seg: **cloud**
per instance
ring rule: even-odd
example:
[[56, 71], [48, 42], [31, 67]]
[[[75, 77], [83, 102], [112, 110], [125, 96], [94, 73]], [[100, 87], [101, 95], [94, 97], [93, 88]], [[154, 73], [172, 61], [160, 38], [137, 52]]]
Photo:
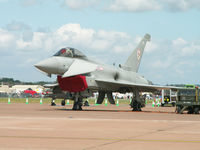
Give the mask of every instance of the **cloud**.
[[[178, 38], [173, 40], [166, 40], [162, 39], [156, 40], [155, 37], [153, 42], [157, 45], [154, 50], [147, 52], [149, 53], [144, 53], [144, 55], [141, 66], [140, 70], [142, 74], [144, 74], [146, 78], [147, 78], [155, 83], [163, 84], [170, 83], [198, 83], [199, 78], [198, 75], [200, 72], [197, 68], [199, 67], [200, 63], [199, 64], [200, 48], [200, 41], [188, 41], [181, 37]], [[147, 47], [148, 49], [148, 44]]]
[[[16, 40], [16, 48], [18, 51], [29, 52], [36, 52], [42, 50], [46, 50], [45, 44], [48, 40], [48, 35], [44, 33], [36, 32], [34, 32], [31, 39], [33, 40], [25, 40], [23, 35], [20, 39]], [[53, 41], [52, 42], [53, 44]]]
[[181, 50], [182, 54], [182, 55], [187, 56], [193, 56], [195, 53], [200, 52], [200, 45], [197, 45], [193, 43], [192, 44], [182, 48]]
[[[198, 0], [147, 0], [108, 0], [104, 1], [92, 0], [58, 0], [56, 1], [50, 0], [56, 4], [60, 4], [62, 7], [66, 7], [75, 10], [80, 10], [87, 9], [89, 8], [94, 9], [98, 8], [100, 10], [118, 12], [118, 11], [127, 12], [139, 13], [144, 12], [158, 11], [179, 12], [183, 12], [193, 10], [200, 10], [200, 1]], [[25, 7], [28, 7], [40, 5], [44, 4], [44, 5], [48, 3], [48, 1], [36, 0], [19, 0], [20, 4]], [[7, 0], [2, 0], [2, 2], [6, 1]]]
[[[115, 11], [130, 12], [137, 13], [154, 11], [158, 11], [179, 12], [183, 12], [193, 10], [200, 10], [200, 1], [198, 0], [147, 0], [108, 0], [104, 1], [92, 0], [59, 0], [55, 1], [51, 1], [59, 4], [63, 7], [66, 7], [75, 10], [81, 10], [89, 8], [103, 10], [117, 12]], [[36, 0], [19, 0], [20, 4], [25, 7], [35, 6], [48, 3], [48, 1]], [[7, 0], [2, 0], [2, 2], [6, 1]]]
[[[53, 31], [45, 32], [33, 31], [27, 30], [15, 33], [15, 30], [10, 30], [0, 29], [0, 47], [1, 47], [0, 51], [6, 51], [10, 47], [14, 47], [11, 49], [13, 54], [18, 53], [24, 53], [28, 52], [27, 56], [28, 55], [35, 53], [39, 52], [43, 54], [47, 52], [54, 53], [61, 48], [69, 46], [77, 48], [81, 50], [87, 50], [95, 53], [95, 52], [99, 51], [103, 53], [106, 52], [116, 52], [127, 50], [131, 50], [128, 48], [132, 48], [133, 45], [128, 44], [129, 41], [134, 39], [127, 34], [122, 32], [113, 31], [99, 30], [97, 31], [93, 29], [80, 27], [80, 24], [74, 24], [68, 24], [64, 25]], [[28, 56], [27, 59], [30, 57]], [[20, 29], [22, 28], [17, 28]]]
[[[101, 53], [110, 52], [118, 53], [118, 54], [126, 52], [131, 52], [136, 46], [139, 42], [143, 36], [132, 37], [126, 33], [116, 31], [96, 30], [89, 28], [83, 28], [80, 24], [72, 23], [64, 25], [53, 31], [45, 32], [41, 32], [37, 31], [33, 32], [29, 30], [17, 33], [3, 29], [0, 29], [0, 42], [2, 50], [10, 47], [14, 47], [14, 52], [50, 52], [54, 53], [57, 50], [63, 47], [69, 46], [86, 50], [94, 52], [99, 52]], [[156, 39], [147, 44], [146, 50], [147, 54], [152, 55], [153, 53], [157, 53], [162, 55], [165, 53], [173, 57], [177, 55], [184, 57], [190, 55], [194, 55], [199, 52], [200, 44], [192, 42], [189, 42], [180, 37], [174, 40], [168, 41], [156, 41]], [[157, 64], [151, 64], [155, 67], [158, 66], [162, 66], [158, 60]], [[163, 66], [169, 66], [164, 64]]]
[[151, 11], [158, 10], [162, 7], [157, 2], [156, 0], [116, 0], [109, 6], [108, 10], [115, 11], [125, 11], [134, 12], [138, 12]]
[[[184, 65], [188, 63], [186, 62], [192, 58], [192, 57], [196, 58], [200, 53], [200, 44], [192, 42], [187, 41], [182, 38], [178, 38], [170, 41], [168, 42], [164, 40], [162, 41], [156, 41], [152, 42], [157, 46], [155, 46], [147, 53], [146, 54], [150, 56], [154, 61], [149, 63], [149, 65], [153, 67], [155, 69], [159, 69], [164, 68], [166, 69], [172, 66], [179, 64], [180, 65]], [[151, 43], [147, 45], [147, 49], [151, 44]], [[156, 55], [152, 55], [155, 54], [156, 52]]]
[[78, 10], [82, 9], [81, 10], [85, 8], [91, 7], [96, 5], [98, 1], [96, 0], [64, 0], [63, 6], [66, 6], [71, 9], [80, 9]]
[[182, 12], [192, 10], [190, 9], [195, 9], [200, 10], [200, 1], [198, 0], [175, 0], [177, 1], [171, 0], [113, 0], [108, 7], [108, 10], [112, 11], [116, 11], [133, 12], [140, 12], [159, 11], [163, 11], [178, 12]]
[[33, 37], [33, 32], [29, 30], [30, 31], [25, 31], [23, 34], [23, 40], [26, 41], [31, 41]]
[[185, 40], [181, 38], [179, 38], [174, 40], [173, 39], [172, 44], [175, 46], [183, 46], [189, 43]]
[[123, 43], [123, 41], [129, 38], [129, 37], [126, 33], [114, 31], [108, 31], [102, 30], [96, 31], [93, 29], [83, 28], [79, 25], [81, 24], [66, 24], [53, 33], [58, 40], [58, 45], [62, 45], [62, 43], [67, 43], [73, 46], [83, 47], [85, 49], [93, 49], [94, 51], [99, 50], [104, 51], [109, 50], [113, 47], [112, 46], [118, 43], [124, 44]]
[[29, 30], [32, 28], [30, 26], [21, 22], [13, 21], [12, 22], [6, 25], [6, 29], [12, 31], [20, 31]]
[[21, 5], [24, 6], [35, 6], [39, 4], [40, 2], [40, 0], [20, 0]]
[[181, 38], [179, 38], [177, 39], [172, 41], [172, 47], [177, 51], [178, 51], [181, 56], [191, 56], [195, 54], [196, 53], [200, 52], [200, 44], [192, 42], [188, 42], [185, 40]]
[[32, 40], [33, 34], [32, 30], [31, 32], [31, 27], [29, 25], [25, 24], [22, 22], [12, 21], [11, 23], [7, 24], [5, 28], [7, 31], [11, 31], [11, 32], [13, 31], [21, 33], [23, 32], [23, 39], [24, 41], [28, 41]]
[[161, 2], [163, 6], [163, 8], [169, 9], [168, 10], [173, 12], [186, 11], [193, 9], [195, 9], [200, 10], [200, 1], [198, 0], [175, 0], [177, 1], [171, 0], [161, 0]]
[[7, 48], [11, 48], [13, 46], [16, 39], [16, 36], [8, 31], [5, 30], [0, 28], [0, 51], [3, 51], [7, 49]]

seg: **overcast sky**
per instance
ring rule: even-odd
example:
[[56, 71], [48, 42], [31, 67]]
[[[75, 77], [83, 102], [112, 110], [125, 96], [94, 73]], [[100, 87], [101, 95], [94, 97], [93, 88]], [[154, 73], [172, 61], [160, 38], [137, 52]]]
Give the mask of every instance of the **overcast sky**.
[[41, 73], [32, 66], [36, 63], [51, 56], [63, 47], [73, 47], [80, 50], [89, 57], [111, 65], [115, 62], [117, 64], [123, 64], [129, 55], [138, 43], [141, 38], [147, 33], [151, 34], [152, 40], [148, 44], [145, 50], [139, 71], [144, 77], [150, 80], [154, 83], [161, 84], [186, 83], [200, 83], [200, 0], [0, 0], [0, 77], [9, 77], [23, 81], [54, 81], [56, 77], [50, 78]]

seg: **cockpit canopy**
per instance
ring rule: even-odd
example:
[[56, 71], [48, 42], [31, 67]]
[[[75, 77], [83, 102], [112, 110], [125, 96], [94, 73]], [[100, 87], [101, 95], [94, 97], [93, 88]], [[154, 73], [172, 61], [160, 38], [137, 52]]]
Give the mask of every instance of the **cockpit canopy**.
[[86, 57], [83, 53], [78, 50], [73, 48], [67, 47], [68, 48], [63, 48], [60, 50], [55, 54], [52, 56], [55, 56], [68, 57], [75, 58]]

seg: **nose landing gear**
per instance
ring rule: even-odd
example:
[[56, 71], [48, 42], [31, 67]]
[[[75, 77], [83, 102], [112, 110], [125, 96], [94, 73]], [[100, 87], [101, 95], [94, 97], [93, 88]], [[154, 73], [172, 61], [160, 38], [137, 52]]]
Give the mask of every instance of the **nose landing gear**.
[[56, 106], [55, 99], [57, 98], [53, 97], [52, 96], [51, 105], [52, 106]]

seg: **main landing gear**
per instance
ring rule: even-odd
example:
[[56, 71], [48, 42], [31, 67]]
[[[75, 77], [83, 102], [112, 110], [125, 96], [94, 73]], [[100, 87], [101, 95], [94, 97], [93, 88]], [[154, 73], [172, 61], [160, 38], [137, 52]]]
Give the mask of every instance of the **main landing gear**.
[[131, 108], [133, 108], [132, 111], [143, 111], [141, 110], [142, 106], [140, 97], [139, 92], [138, 90], [135, 90], [134, 94], [133, 92], [133, 96], [130, 106], [131, 104]]
[[72, 110], [82, 110], [83, 100], [82, 96], [78, 93], [76, 93], [75, 96], [74, 102]]

